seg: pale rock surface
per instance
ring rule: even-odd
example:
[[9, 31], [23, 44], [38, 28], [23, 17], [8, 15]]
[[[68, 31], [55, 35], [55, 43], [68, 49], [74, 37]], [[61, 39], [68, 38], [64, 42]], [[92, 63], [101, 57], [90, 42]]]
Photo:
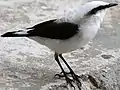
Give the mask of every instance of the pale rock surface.
[[[60, 69], [53, 57], [53, 52], [46, 47], [39, 44], [27, 38], [1, 38], [0, 36], [0, 90], [67, 90], [65, 86], [65, 81], [63, 80], [55, 79], [54, 76], [55, 74], [60, 72]], [[74, 52], [64, 54], [65, 57], [67, 61], [78, 75], [87, 74], [91, 75], [90, 79], [85, 78], [81, 81], [82, 83], [82, 90], [120, 90], [120, 5], [114, 8], [113, 8], [108, 11], [100, 30], [98, 34], [94, 40], [87, 45], [86, 44], [84, 52], [80, 50], [72, 51]], [[83, 3], [87, 2], [87, 0], [84, 1], [80, 0], [1, 0], [0, 3], [0, 34], [2, 34], [7, 31], [11, 31], [16, 30], [23, 29], [30, 26], [43, 21], [46, 20], [51, 19], [56, 17], [64, 10], [64, 14], [68, 11], [64, 9], [70, 7], [69, 8], [69, 10], [72, 10], [74, 6], [78, 6], [82, 4]], [[105, 1], [112, 2], [110, 1], [115, 2], [120, 4], [120, 0], [103, 0]], [[92, 82], [93, 80], [95, 78], [96, 82]], [[67, 70], [66, 66], [65, 68], [64, 66], [65, 70]], [[88, 0], [91, 1], [93, 0]]]

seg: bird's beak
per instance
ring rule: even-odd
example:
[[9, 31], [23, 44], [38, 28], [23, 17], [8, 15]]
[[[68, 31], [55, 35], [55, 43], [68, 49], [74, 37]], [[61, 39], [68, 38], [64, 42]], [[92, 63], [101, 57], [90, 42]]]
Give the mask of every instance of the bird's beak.
[[110, 7], [117, 6], [119, 4], [113, 3], [111, 3], [107, 6]]

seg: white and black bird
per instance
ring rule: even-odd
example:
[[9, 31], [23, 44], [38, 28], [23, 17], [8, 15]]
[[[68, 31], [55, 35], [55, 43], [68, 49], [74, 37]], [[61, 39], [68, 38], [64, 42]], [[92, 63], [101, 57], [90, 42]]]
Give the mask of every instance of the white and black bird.
[[[74, 87], [73, 84], [73, 82], [78, 86], [79, 90], [80, 90], [81, 84], [80, 79], [79, 81], [79, 76], [75, 74], [73, 70], [71, 68], [67, 63], [63, 57], [62, 54], [65, 53], [78, 49], [82, 47], [95, 37], [100, 27], [101, 22], [102, 22], [107, 9], [108, 8], [118, 5], [114, 3], [109, 3], [101, 1], [91, 1], [93, 2], [89, 2], [73, 10], [73, 12], [67, 14], [61, 18], [51, 20], [40, 23], [32, 27], [30, 27], [25, 30], [21, 30], [10, 32], [4, 33], [6, 34], [1, 35], [1, 37], [27, 37], [34, 40], [43, 45], [47, 46], [47, 47], [55, 52], [55, 56], [54, 54], [55, 59], [59, 65], [65, 78], [67, 83], [71, 86]], [[68, 73], [71, 74], [72, 78], [68, 77], [67, 72], [65, 72], [59, 60], [59, 58], [61, 58], [68, 68], [70, 72]], [[69, 14], [74, 14], [69, 16]], [[59, 73], [58, 75], [60, 76]]]

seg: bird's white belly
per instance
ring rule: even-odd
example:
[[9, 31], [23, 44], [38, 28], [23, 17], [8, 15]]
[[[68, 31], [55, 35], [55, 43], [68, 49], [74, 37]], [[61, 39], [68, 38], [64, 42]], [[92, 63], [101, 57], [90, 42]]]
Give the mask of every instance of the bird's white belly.
[[90, 40], [85, 39], [87, 40], [77, 37], [73, 37], [69, 39], [65, 40], [61, 40], [51, 39], [46, 38], [48, 39], [44, 38], [38, 37], [30, 37], [30, 39], [32, 39], [37, 42], [46, 46], [50, 49], [58, 53], [64, 53], [72, 51], [80, 48], [88, 42]]

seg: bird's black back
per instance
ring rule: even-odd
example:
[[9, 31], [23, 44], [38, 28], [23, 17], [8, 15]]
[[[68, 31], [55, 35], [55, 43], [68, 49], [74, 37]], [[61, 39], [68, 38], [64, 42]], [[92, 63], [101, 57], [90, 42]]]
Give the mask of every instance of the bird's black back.
[[28, 35], [29, 37], [32, 36], [38, 36], [48, 38], [55, 39], [59, 39], [63, 40], [68, 39], [75, 35], [76, 33], [77, 35], [77, 33], [79, 29], [78, 30], [78, 25], [73, 23], [67, 22], [56, 22], [56, 19], [52, 20], [50, 20], [36, 25], [32, 27], [26, 29], [30, 29], [30, 31], [26, 32], [30, 35]]

